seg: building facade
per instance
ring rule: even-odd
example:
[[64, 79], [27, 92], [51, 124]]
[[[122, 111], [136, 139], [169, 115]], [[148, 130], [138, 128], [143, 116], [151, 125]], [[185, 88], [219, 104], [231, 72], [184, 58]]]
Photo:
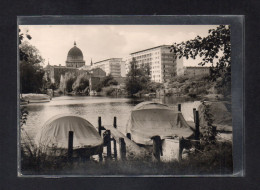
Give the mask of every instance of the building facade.
[[125, 63], [126, 73], [130, 72], [129, 71], [130, 63], [134, 57], [139, 67], [140, 66], [143, 65], [149, 65], [150, 69], [150, 76], [152, 81], [161, 83], [167, 81], [171, 78], [178, 75], [181, 75], [183, 72], [182, 67], [183, 69], [183, 58], [179, 59], [171, 52], [170, 51], [170, 46], [168, 45], [162, 45], [160, 46], [159, 46], [143, 50], [131, 53], [129, 56], [125, 58]]
[[124, 65], [124, 60], [123, 62], [122, 58], [112, 58], [108, 59], [97, 62], [94, 63], [91, 68], [93, 69], [97, 68], [101, 68], [106, 74], [107, 75], [111, 74], [114, 77], [121, 77], [123, 73], [121, 72], [122, 68]]
[[66, 66], [67, 67], [71, 67], [76, 68], [83, 67], [85, 65], [85, 61], [83, 59], [83, 54], [81, 50], [76, 46], [76, 42], [74, 42], [74, 47], [72, 47], [69, 51], [67, 55]]
[[59, 84], [60, 82], [61, 75], [63, 75], [64, 76], [66, 72], [69, 72], [78, 73], [78, 69], [77, 68], [69, 67], [61, 66], [61, 65], [59, 66], [51, 66], [50, 69], [49, 76], [48, 76], [50, 79], [52, 83]]
[[202, 67], [196, 67], [186, 66], [188, 67], [184, 67], [184, 76], [192, 77], [193, 76], [205, 75], [209, 75], [210, 73], [210, 67], [200, 66]]

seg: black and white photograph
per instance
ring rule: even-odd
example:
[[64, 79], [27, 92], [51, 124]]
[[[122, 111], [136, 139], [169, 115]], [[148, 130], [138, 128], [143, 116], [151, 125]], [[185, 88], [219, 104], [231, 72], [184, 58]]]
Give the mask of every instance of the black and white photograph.
[[231, 75], [231, 26], [226, 24], [219, 25], [97, 25], [86, 24], [77, 25], [29, 25], [19, 24], [17, 38], [18, 49], [18, 111], [20, 115], [18, 125], [18, 176], [110, 176], [182, 176], [233, 175], [233, 141]]

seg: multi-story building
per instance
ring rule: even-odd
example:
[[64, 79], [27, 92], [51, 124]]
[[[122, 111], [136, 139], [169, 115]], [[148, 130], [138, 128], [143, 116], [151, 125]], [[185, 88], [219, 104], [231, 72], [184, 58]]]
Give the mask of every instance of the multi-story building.
[[149, 65], [150, 69], [150, 76], [152, 81], [161, 83], [167, 81], [174, 76], [183, 74], [183, 62], [182, 58], [178, 59], [170, 50], [170, 45], [162, 45], [160, 46], [159, 46], [143, 50], [131, 53], [125, 60], [126, 73], [130, 72], [129, 71], [130, 63], [134, 57], [139, 67], [140, 66], [143, 65]]
[[123, 66], [124, 68], [124, 60], [123, 62], [122, 58], [111, 58], [109, 59], [104, 60], [97, 62], [95, 62], [92, 67], [92, 69], [95, 68], [100, 68], [106, 72], [106, 75], [108, 75], [110, 74], [115, 77], [120, 77], [125, 74], [121, 72]]
[[210, 73], [210, 67], [203, 66], [202, 68], [202, 66], [198, 67], [200, 66], [195, 67], [187, 66], [188, 67], [184, 67], [184, 76], [193, 77], [191, 76], [205, 75], [209, 75]]

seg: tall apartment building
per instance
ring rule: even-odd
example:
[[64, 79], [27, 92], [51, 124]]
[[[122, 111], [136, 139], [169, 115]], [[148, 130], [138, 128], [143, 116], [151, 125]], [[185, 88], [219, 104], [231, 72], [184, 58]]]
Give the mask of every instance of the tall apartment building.
[[110, 74], [115, 77], [122, 77], [120, 76], [125, 75], [125, 73], [120, 70], [125, 70], [124, 67], [124, 60], [123, 62], [122, 58], [111, 58], [109, 59], [108, 59], [97, 62], [94, 63], [91, 68], [100, 68], [106, 72], [106, 75]]
[[151, 80], [155, 82], [160, 82], [158, 83], [164, 82], [177, 75], [182, 75], [183, 73], [183, 58], [179, 59], [171, 52], [170, 51], [170, 45], [162, 45], [160, 46], [159, 46], [143, 50], [131, 53], [128, 57], [125, 58], [125, 63], [126, 73], [128, 73], [131, 60], [134, 58], [136, 59], [138, 65], [140, 66], [143, 64], [148, 64], [150, 65], [151, 73]]

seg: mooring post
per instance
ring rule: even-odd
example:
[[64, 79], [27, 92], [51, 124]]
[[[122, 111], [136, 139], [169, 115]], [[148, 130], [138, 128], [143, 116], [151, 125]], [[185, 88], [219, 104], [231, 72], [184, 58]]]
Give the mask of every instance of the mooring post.
[[68, 136], [69, 134], [68, 142], [68, 160], [71, 161], [72, 161], [73, 151], [73, 131], [69, 131], [69, 132]]
[[184, 141], [183, 137], [181, 138], [179, 138], [179, 153], [178, 160], [181, 161], [182, 159], [183, 145], [183, 139]]
[[[98, 132], [101, 137], [101, 130], [102, 126], [100, 125], [102, 125], [101, 121], [101, 117], [99, 115], [98, 120]], [[103, 153], [99, 153], [99, 160], [101, 163], [103, 159], [102, 154]]]
[[131, 133], [127, 133], [127, 138], [131, 140]]
[[152, 136], [153, 144], [153, 155], [157, 161], [160, 161], [161, 149], [161, 140], [160, 136], [154, 136], [153, 138]]
[[199, 126], [199, 114], [197, 110], [195, 113], [195, 139], [198, 140], [199, 140], [199, 133], [200, 135]]
[[181, 112], [181, 104], [178, 104], [178, 111]]
[[196, 108], [193, 108], [193, 111], [194, 123], [196, 123]]
[[114, 128], [117, 128], [117, 117], [114, 117], [114, 121], [113, 124]]
[[200, 142], [199, 144], [200, 137], [199, 139], [200, 134], [199, 125], [199, 113], [200, 112], [196, 111], [195, 118], [195, 136], [196, 144], [195, 142], [196, 146], [196, 149], [199, 149], [199, 146]]
[[106, 135], [107, 141], [107, 157], [110, 158], [111, 158], [111, 134], [110, 130], [105, 131], [107, 132], [107, 137]]
[[119, 137], [119, 142], [120, 152], [120, 156], [121, 160], [125, 160], [126, 158], [126, 145], [124, 140], [125, 139], [121, 137], [120, 139]]
[[114, 154], [114, 158], [117, 159], [117, 148], [116, 141], [113, 137], [113, 142]]
[[101, 135], [101, 131], [102, 125], [101, 127], [102, 123], [100, 115], [98, 118], [98, 130], [100, 137]]

